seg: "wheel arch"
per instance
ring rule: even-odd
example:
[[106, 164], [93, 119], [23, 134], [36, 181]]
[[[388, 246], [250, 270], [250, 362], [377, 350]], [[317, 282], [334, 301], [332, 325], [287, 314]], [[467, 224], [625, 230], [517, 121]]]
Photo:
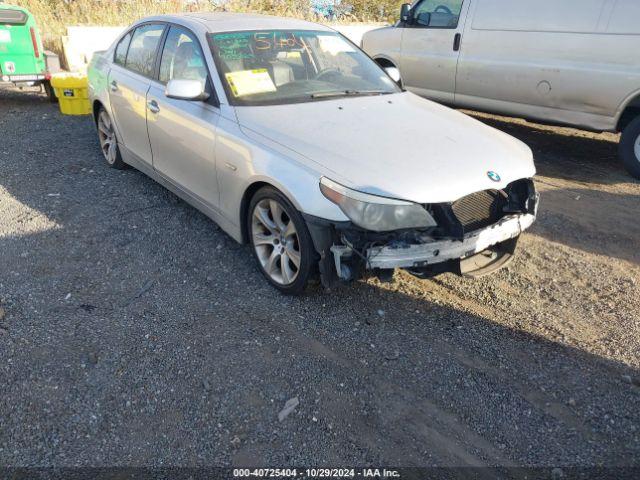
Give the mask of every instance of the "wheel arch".
[[[331, 220], [335, 218], [335, 212], [330, 212], [321, 208], [318, 210], [304, 208], [303, 205], [310, 206], [318, 206], [322, 201], [326, 202], [331, 209], [336, 209], [341, 213], [338, 207], [325, 198], [320, 191], [319, 186], [313, 195], [309, 195], [308, 188], [310, 184], [301, 181], [300, 177], [290, 178], [291, 182], [277, 180], [273, 177], [257, 176], [250, 180], [242, 195], [240, 202], [239, 217], [241, 229], [241, 243], [247, 243], [249, 238], [249, 233], [247, 230], [247, 219], [249, 207], [251, 200], [257, 191], [264, 187], [270, 187], [276, 190], [288, 200], [295, 209], [303, 215], [308, 214]], [[307, 185], [306, 190], [304, 185]]]
[[243, 245], [249, 242], [249, 235], [247, 221], [248, 211], [251, 200], [257, 191], [264, 187], [269, 186], [275, 188], [273, 185], [264, 181], [255, 181], [248, 186], [243, 194], [240, 205], [240, 214], [239, 223], [241, 227], [241, 238]]
[[621, 132], [636, 118], [640, 116], [640, 91], [637, 91], [628, 98], [623, 107], [617, 121], [616, 126], [616, 131]]
[[374, 61], [379, 65], [384, 68], [385, 67], [394, 67], [399, 69], [397, 62], [396, 62], [390, 58], [384, 55], [380, 55], [373, 57]]
[[92, 109], [92, 113], [95, 125], [96, 124], [97, 125], [98, 118], [98, 114], [100, 110], [100, 108], [105, 108], [102, 102], [101, 101], [97, 99], [93, 101]]
[[269, 179], [254, 179], [247, 187], [244, 192], [240, 204], [240, 219], [242, 243], [248, 243], [249, 235], [247, 228], [247, 219], [249, 206], [254, 195], [263, 187], [270, 187], [276, 190], [288, 200], [297, 211], [302, 212], [302, 209], [299, 203], [288, 189], [282, 185]]
[[400, 75], [400, 79], [397, 83], [401, 88], [405, 88], [403, 86], [402, 73], [399, 68], [396, 61], [384, 55], [380, 55], [373, 58], [376, 63], [383, 69], [390, 68], [396, 68]]

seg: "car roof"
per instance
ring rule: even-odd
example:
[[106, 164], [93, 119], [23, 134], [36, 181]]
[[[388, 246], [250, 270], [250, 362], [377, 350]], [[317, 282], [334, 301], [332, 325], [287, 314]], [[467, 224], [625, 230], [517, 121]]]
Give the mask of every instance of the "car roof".
[[332, 31], [331, 28], [315, 23], [298, 19], [257, 14], [243, 13], [217, 12], [191, 12], [181, 14], [163, 15], [146, 18], [140, 21], [158, 20], [161, 21], [186, 21], [190, 23], [196, 23], [205, 28], [209, 33], [249, 30], [267, 30], [271, 29], [292, 30], [311, 30]]

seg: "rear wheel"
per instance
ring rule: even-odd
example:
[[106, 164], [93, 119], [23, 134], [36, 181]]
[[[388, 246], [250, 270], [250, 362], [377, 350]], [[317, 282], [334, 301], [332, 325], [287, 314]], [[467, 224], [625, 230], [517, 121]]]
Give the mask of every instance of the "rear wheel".
[[48, 98], [51, 103], [58, 103], [58, 99], [52, 86], [49, 80], [47, 80], [43, 82], [43, 86], [46, 94]]
[[638, 117], [628, 125], [623, 132], [619, 146], [619, 153], [625, 167], [630, 174], [640, 180], [640, 117]]
[[302, 293], [314, 275], [317, 262], [317, 255], [305, 222], [301, 215], [283, 194], [271, 187], [264, 187], [257, 192], [251, 200], [248, 212], [247, 224], [251, 245], [261, 271], [268, 281], [282, 293], [296, 295]]
[[116, 169], [124, 169], [126, 166], [121, 157], [112, 121], [104, 108], [100, 107], [97, 119], [97, 126], [100, 145], [103, 155], [109, 166]]

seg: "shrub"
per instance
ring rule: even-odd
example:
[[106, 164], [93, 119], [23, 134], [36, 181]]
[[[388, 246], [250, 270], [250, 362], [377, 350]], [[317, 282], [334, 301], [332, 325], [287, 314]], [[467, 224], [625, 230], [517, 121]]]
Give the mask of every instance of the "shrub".
[[[9, 0], [8, 2], [28, 8], [35, 17], [40, 29], [45, 47], [60, 54], [62, 50], [62, 36], [66, 34], [66, 26], [75, 25], [95, 25], [114, 26], [127, 25], [145, 16], [188, 11], [216, 11], [251, 12], [308, 19], [314, 21], [326, 21], [314, 14], [309, 0], [129, 0]], [[335, 20], [344, 22], [371, 21], [393, 21], [397, 16], [402, 1], [394, 0], [343, 0], [335, 6]]]

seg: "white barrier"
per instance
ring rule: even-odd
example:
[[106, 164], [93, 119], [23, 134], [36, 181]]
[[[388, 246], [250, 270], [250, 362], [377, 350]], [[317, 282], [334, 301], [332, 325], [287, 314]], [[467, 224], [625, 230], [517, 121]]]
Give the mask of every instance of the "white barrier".
[[383, 27], [386, 24], [367, 24], [364, 23], [360, 24], [328, 24], [328, 26], [336, 30], [348, 38], [354, 43], [359, 46], [360, 46], [363, 35], [367, 32], [371, 30]]
[[67, 28], [67, 36], [63, 38], [63, 47], [67, 66], [72, 71], [81, 71], [85, 69], [96, 51], [106, 50], [126, 27], [106, 27], [94, 26], [90, 27], [76, 26], [71, 26]]
[[[69, 69], [73, 71], [80, 71], [85, 70], [92, 57], [95, 52], [107, 49], [126, 27], [78, 26], [67, 27], [67, 36], [63, 38], [63, 43], [65, 58]], [[365, 32], [376, 28], [380, 28], [384, 24], [366, 24], [327, 24], [332, 28], [338, 31], [344, 35], [357, 45], [360, 45], [362, 37]]]

